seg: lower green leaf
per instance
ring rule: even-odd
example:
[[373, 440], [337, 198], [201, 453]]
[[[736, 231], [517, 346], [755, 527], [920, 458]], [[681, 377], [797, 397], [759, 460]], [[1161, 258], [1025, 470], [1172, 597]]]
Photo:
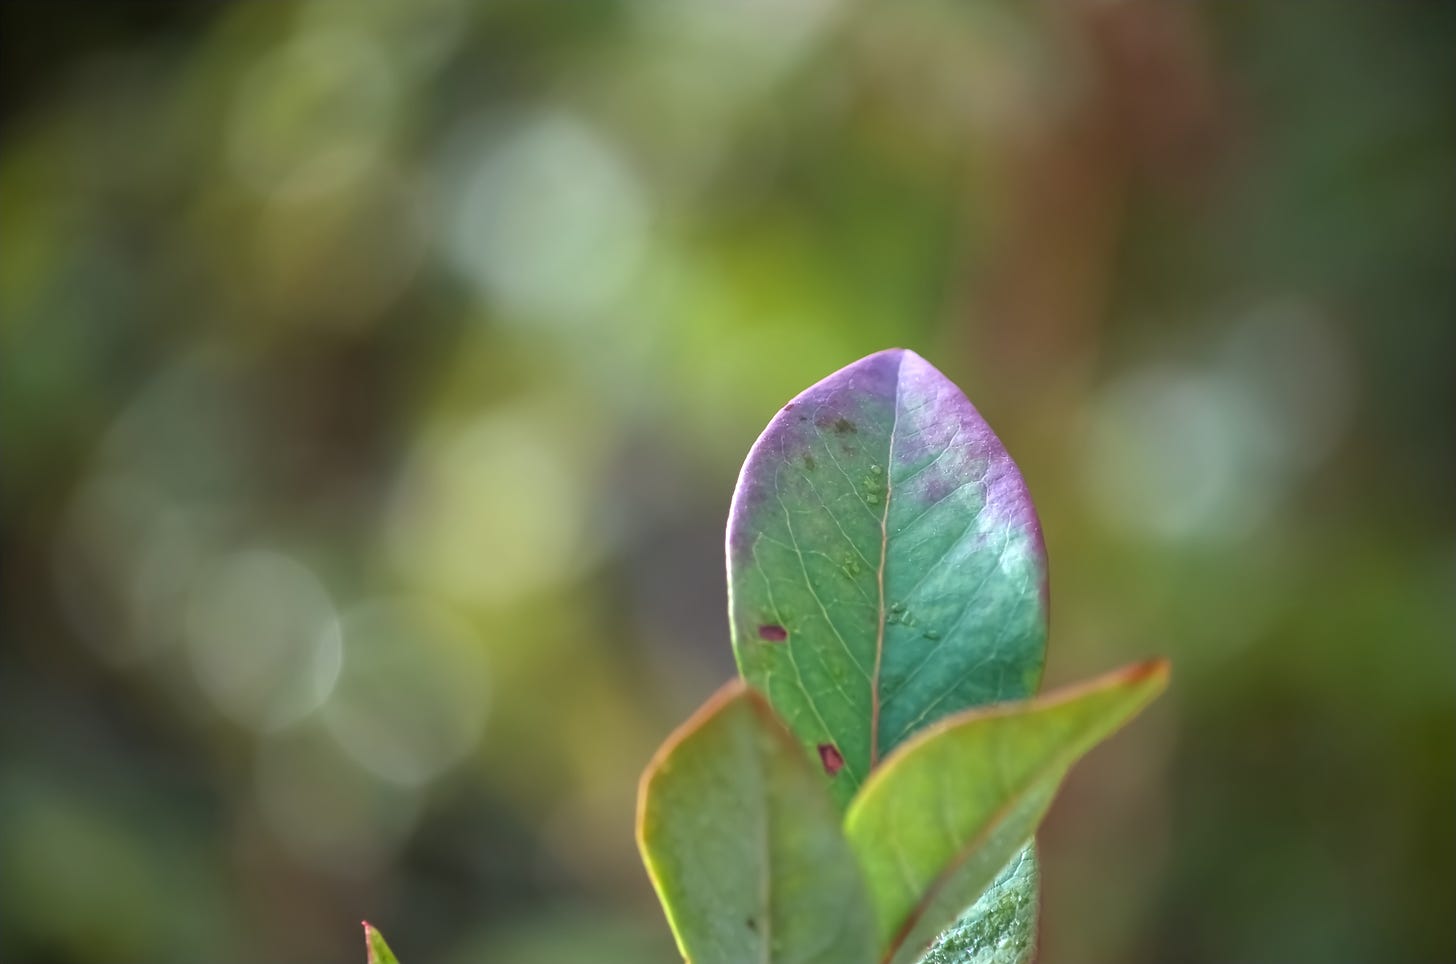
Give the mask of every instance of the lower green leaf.
[[1039, 876], [1034, 845], [1029, 845], [1014, 856], [979, 899], [939, 935], [919, 964], [1023, 964], [1033, 959], [1036, 948], [1036, 931], [1039, 900]]
[[1035, 700], [971, 711], [947, 718], [897, 749], [869, 778], [852, 802], [845, 819], [845, 831], [865, 873], [877, 915], [882, 960], [902, 964], [918, 961], [934, 939], [991, 885], [1007, 862], [1030, 841], [1068, 769], [1078, 758], [1136, 714], [1167, 685], [1168, 666], [1153, 660]]
[[822, 777], [761, 696], [737, 680], [719, 692], [667, 741], [644, 775], [639, 798], [638, 834], [640, 850], [683, 956], [695, 964], [742, 964], [748, 962], [811, 964], [868, 964], [875, 959], [874, 923], [863, 880]]

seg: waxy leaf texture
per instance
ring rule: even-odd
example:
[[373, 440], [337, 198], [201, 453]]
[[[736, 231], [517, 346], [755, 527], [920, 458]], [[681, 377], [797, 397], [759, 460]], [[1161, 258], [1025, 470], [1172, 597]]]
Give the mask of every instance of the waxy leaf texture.
[[1038, 912], [1038, 868], [1034, 844], [1017, 853], [977, 901], [938, 936], [919, 964], [1016, 964], [1035, 959]]

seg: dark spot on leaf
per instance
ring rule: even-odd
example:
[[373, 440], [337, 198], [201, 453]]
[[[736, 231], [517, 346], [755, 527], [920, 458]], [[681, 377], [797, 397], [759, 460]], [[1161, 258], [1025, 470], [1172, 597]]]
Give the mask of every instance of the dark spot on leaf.
[[854, 423], [845, 418], [841, 417], [834, 421], [833, 425], [833, 429], [837, 434], [856, 433], [857, 429]]
[[842, 447], [842, 451], [848, 456], [854, 457], [857, 453], [857, 447], [847, 445]]
[[786, 640], [788, 635], [787, 631], [783, 626], [775, 624], [764, 624], [759, 627], [758, 633], [761, 639], [772, 642], [782, 642]]
[[817, 749], [823, 766], [828, 775], [834, 776], [844, 767], [844, 758], [835, 745], [826, 743], [818, 745]]
[[752, 917], [747, 917], [745, 923], [749, 930], [757, 932], [757, 927], [756, 920]]
[[803, 461], [804, 465], [807, 469], [812, 470], [816, 468], [816, 462], [812, 455], [805, 455]]

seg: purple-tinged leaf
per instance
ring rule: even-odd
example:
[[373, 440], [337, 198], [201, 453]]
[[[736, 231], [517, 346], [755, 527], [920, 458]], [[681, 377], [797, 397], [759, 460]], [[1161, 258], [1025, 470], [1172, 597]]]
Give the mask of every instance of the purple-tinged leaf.
[[844, 806], [875, 764], [911, 734], [942, 717], [974, 706], [1033, 696], [1042, 672], [1047, 622], [1045, 554], [1037, 518], [1021, 475], [1000, 441], [961, 391], [919, 355], [897, 348], [861, 359], [806, 390], [776, 415], [748, 455], [733, 499], [727, 537], [731, 630], [743, 677], [765, 693], [811, 755], [832, 747], [837, 763], [825, 766], [835, 798]]

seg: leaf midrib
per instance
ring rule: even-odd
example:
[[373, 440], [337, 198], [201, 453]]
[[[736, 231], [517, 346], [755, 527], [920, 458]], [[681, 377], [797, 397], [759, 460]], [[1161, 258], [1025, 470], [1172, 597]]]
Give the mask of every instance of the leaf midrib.
[[877, 763], [881, 704], [880, 681], [884, 650], [887, 615], [885, 595], [885, 574], [888, 551], [888, 521], [893, 491], [894, 446], [900, 411], [900, 378], [904, 357], [903, 352], [897, 359], [894, 383], [894, 397], [892, 403], [892, 419], [887, 448], [884, 470], [885, 487], [883, 509], [880, 522], [881, 545], [877, 573], [877, 623], [874, 667], [871, 682], [871, 721], [869, 737], [869, 767], [871, 771]]

